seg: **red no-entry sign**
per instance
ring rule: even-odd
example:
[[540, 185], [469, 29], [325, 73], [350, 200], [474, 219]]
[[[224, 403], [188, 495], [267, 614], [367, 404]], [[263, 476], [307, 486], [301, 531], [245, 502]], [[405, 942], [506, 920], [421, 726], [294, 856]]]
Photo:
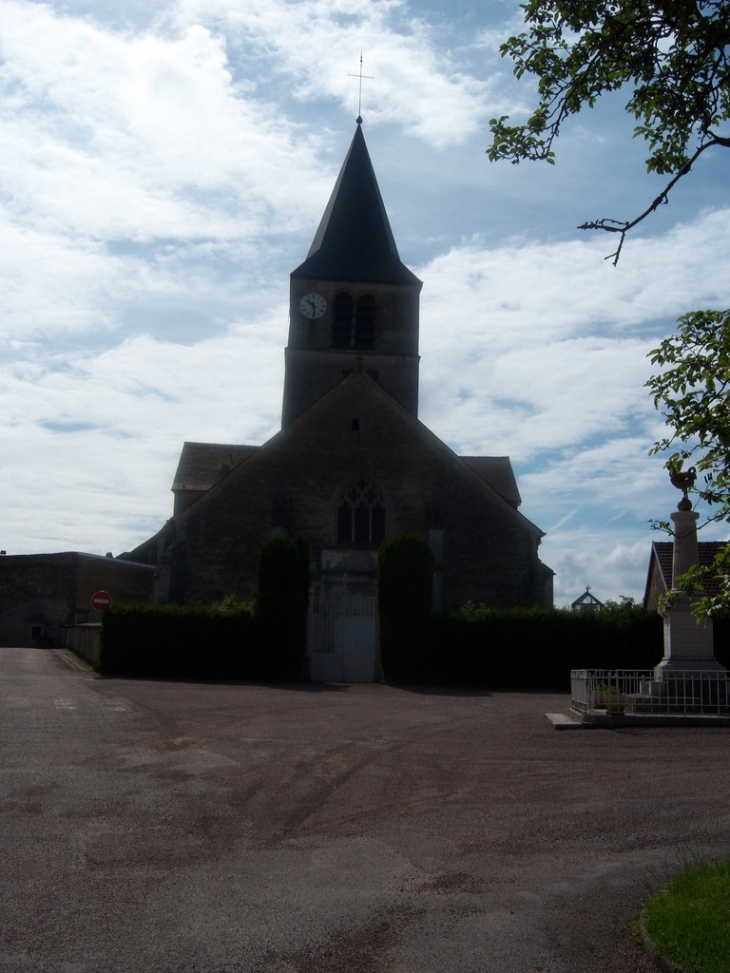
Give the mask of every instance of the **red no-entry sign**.
[[96, 592], [92, 595], [91, 602], [92, 607], [98, 611], [102, 612], [112, 604], [112, 599], [110, 594], [103, 590], [101, 590]]

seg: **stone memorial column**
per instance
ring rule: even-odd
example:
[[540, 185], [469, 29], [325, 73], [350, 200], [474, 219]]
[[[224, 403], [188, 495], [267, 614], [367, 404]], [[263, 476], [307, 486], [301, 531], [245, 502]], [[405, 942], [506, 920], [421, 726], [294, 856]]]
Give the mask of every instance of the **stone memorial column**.
[[655, 669], [655, 678], [662, 681], [673, 672], [685, 670], [716, 672], [725, 672], [714, 656], [712, 620], [708, 618], [699, 621], [691, 610], [698, 596], [691, 597], [677, 588], [678, 578], [692, 566], [699, 564], [699, 550], [697, 532], [697, 521], [700, 515], [693, 511], [686, 492], [694, 482], [694, 468], [687, 473], [672, 475], [672, 483], [685, 492], [678, 505], [678, 510], [671, 514], [674, 528], [672, 587], [670, 594], [671, 606], [663, 611], [664, 627], [664, 655], [662, 661]]

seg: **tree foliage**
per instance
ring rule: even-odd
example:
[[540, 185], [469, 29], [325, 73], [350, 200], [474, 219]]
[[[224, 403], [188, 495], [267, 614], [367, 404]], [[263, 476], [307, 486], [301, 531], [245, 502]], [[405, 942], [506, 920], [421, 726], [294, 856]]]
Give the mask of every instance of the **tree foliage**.
[[[708, 311], [689, 312], [680, 319], [677, 333], [666, 339], [650, 355], [651, 363], [661, 369], [647, 383], [653, 394], [655, 405], [662, 413], [672, 434], [654, 444], [652, 453], [668, 453], [666, 466], [671, 472], [680, 471], [686, 463], [694, 466], [698, 474], [695, 486], [695, 497], [711, 506], [711, 521], [730, 521], [730, 311]], [[719, 550], [712, 566], [706, 569], [694, 568], [679, 584], [690, 592], [701, 587], [708, 574], [714, 574], [720, 581], [720, 592], [711, 598], [702, 598], [698, 605], [700, 613], [712, 613], [730, 607], [730, 549]], [[668, 523], [658, 522], [655, 526], [668, 529]]]
[[601, 229], [620, 234], [619, 246], [612, 256], [617, 263], [626, 233], [663, 203], [676, 182], [690, 171], [694, 161], [710, 147], [730, 148], [727, 123], [730, 118], [730, 0], [531, 0], [523, 5], [527, 30], [508, 39], [499, 50], [515, 62], [514, 72], [518, 79], [529, 73], [538, 77], [538, 103], [525, 124], [511, 125], [507, 115], [490, 121], [493, 144], [487, 149], [490, 160], [507, 159], [513, 163], [533, 159], [554, 162], [553, 144], [567, 118], [593, 106], [601, 95], [628, 86], [630, 93], [625, 109], [638, 121], [633, 134], [648, 141], [647, 171], [673, 176], [660, 194], [643, 213], [631, 220], [600, 219], [582, 224], [581, 229]]
[[671, 451], [666, 465], [671, 470], [681, 470], [684, 463], [690, 459], [700, 475], [698, 491], [700, 498], [715, 508], [715, 519], [730, 520], [730, 310], [691, 312], [680, 318], [677, 333], [666, 339], [650, 355], [651, 363], [660, 367], [660, 371], [649, 380], [648, 386], [653, 394], [655, 406], [661, 410], [672, 435], [656, 442], [653, 453]]
[[[617, 264], [627, 233], [666, 201], [676, 182], [688, 174], [697, 158], [711, 148], [730, 148], [730, 0], [528, 0], [522, 7], [527, 30], [508, 39], [500, 48], [502, 56], [512, 58], [517, 78], [532, 74], [538, 78], [537, 104], [525, 124], [512, 125], [507, 115], [491, 121], [492, 144], [487, 150], [490, 159], [554, 161], [554, 144], [566, 119], [592, 107], [603, 94], [627, 88], [626, 110], [637, 120], [633, 135], [648, 142], [647, 171], [671, 177], [649, 207], [631, 220], [600, 219], [582, 224], [581, 229], [600, 229], [619, 234], [618, 248], [610, 255]], [[678, 472], [689, 459], [700, 474], [694, 493], [711, 506], [711, 520], [730, 522], [730, 311], [697, 311], [681, 317], [678, 331], [651, 353], [651, 361], [660, 371], [647, 382], [672, 434], [655, 444], [653, 452], [667, 452], [669, 472]], [[700, 601], [699, 612], [730, 608], [730, 547], [720, 553], [712, 570], [720, 579], [721, 595]], [[683, 581], [688, 590], [702, 583], [703, 571], [695, 568]]]

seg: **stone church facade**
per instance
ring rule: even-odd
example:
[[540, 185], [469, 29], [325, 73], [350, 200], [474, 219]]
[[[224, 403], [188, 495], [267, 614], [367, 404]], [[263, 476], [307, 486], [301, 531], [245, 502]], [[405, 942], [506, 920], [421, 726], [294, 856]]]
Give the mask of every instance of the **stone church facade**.
[[290, 276], [290, 311], [281, 430], [262, 446], [186, 443], [174, 478], [174, 515], [156, 536], [122, 558], [157, 564], [157, 601], [206, 602], [234, 593], [245, 598], [252, 593], [260, 547], [275, 533], [306, 536], [311, 550], [312, 599], [329, 597], [370, 598], [375, 594], [378, 545], [402, 531], [426, 536], [436, 555], [435, 608], [455, 609], [469, 599], [498, 607], [551, 606], [553, 572], [539, 560], [538, 549], [543, 533], [519, 512], [520, 497], [508, 457], [459, 457], [418, 420], [418, 352], [420, 280], [401, 263], [359, 121], [354, 138], [307, 257]]

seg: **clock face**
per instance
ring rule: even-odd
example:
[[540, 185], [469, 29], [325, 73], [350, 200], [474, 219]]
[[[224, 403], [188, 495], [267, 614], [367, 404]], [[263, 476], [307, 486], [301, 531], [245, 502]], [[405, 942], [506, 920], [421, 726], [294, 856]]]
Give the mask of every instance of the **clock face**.
[[327, 309], [327, 302], [323, 296], [315, 292], [311, 292], [303, 296], [299, 304], [299, 308], [303, 316], [309, 319], [314, 319], [322, 317], [325, 313]]

